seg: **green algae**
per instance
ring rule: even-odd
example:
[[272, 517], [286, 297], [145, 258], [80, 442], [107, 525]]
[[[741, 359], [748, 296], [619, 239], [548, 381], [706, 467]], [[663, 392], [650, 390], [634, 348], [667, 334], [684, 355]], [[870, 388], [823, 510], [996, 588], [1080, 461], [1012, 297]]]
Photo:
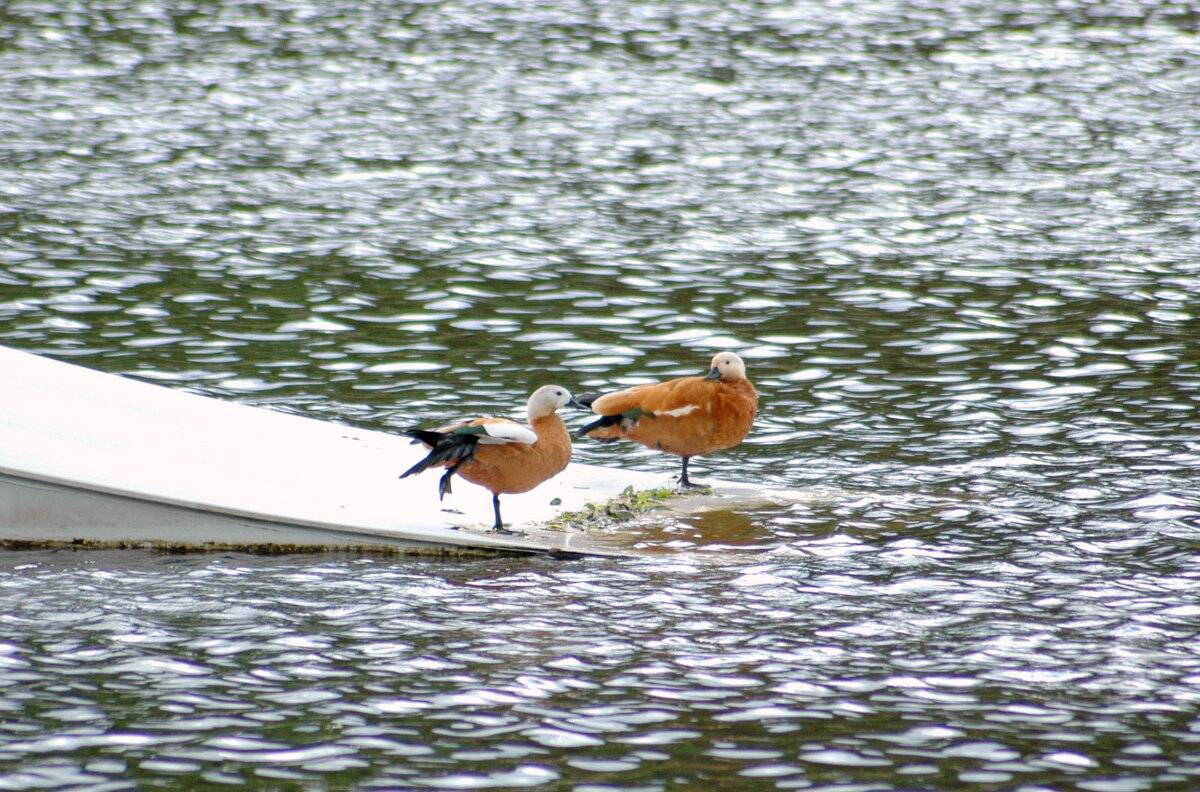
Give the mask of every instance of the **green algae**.
[[556, 531], [589, 531], [609, 529], [631, 521], [654, 511], [665, 511], [669, 509], [669, 502], [681, 493], [669, 486], [645, 490], [635, 490], [632, 485], [613, 498], [603, 503], [588, 503], [578, 511], [564, 512], [544, 525], [544, 529]]

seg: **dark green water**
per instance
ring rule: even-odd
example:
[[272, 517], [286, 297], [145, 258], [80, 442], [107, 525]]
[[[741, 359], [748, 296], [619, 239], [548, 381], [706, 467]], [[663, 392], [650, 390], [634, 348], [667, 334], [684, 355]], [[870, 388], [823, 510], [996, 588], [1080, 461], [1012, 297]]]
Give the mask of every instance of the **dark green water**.
[[[794, 504], [681, 519], [646, 541], [687, 551], [660, 560], [435, 562], [343, 557], [158, 556], [139, 553], [8, 553], [0, 563], [0, 790], [255, 789], [837, 790], [1189, 790], [1200, 786], [1200, 443], [1198, 350], [1200, 123], [1200, 16], [1179, 3], [579, 3], [353, 3], [270, 0], [173, 4], [11, 2], [0, 9], [0, 343], [211, 395], [384, 430], [512, 409], [546, 381], [584, 390], [701, 371], [715, 349], [738, 349], [764, 397], [755, 430], [740, 448], [695, 463], [696, 473], [801, 490]], [[579, 445], [577, 460], [673, 473], [676, 462], [635, 447]]]

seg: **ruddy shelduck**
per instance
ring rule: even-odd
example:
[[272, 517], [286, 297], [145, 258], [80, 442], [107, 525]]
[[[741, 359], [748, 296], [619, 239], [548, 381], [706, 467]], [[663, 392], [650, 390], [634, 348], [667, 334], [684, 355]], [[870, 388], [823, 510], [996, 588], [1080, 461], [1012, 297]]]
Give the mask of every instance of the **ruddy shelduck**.
[[698, 486], [688, 479], [688, 462], [691, 457], [736, 446], [747, 436], [757, 412], [758, 396], [756, 389], [747, 378], [743, 360], [734, 352], [721, 352], [714, 356], [706, 376], [683, 377], [659, 383], [643, 384], [590, 399], [580, 396], [601, 418], [582, 427], [577, 434], [604, 441], [626, 439], [682, 457], [682, 468], [679, 483], [684, 486]]
[[571, 438], [566, 426], [556, 411], [564, 406], [582, 407], [565, 387], [547, 384], [535, 391], [527, 401], [528, 426], [508, 419], [485, 417], [432, 430], [413, 429], [403, 432], [431, 449], [428, 455], [401, 475], [403, 478], [435, 466], [449, 467], [439, 481], [439, 501], [451, 490], [451, 477], [455, 474], [492, 492], [496, 532], [505, 533], [500, 512], [499, 495], [529, 491], [560, 472], [568, 465], [572, 452]]

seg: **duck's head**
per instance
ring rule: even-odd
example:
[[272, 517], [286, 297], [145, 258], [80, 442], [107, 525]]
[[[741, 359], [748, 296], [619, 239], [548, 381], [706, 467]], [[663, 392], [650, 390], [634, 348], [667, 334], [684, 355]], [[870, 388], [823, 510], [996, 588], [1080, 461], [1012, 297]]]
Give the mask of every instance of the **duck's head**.
[[712, 359], [709, 370], [704, 379], [709, 380], [717, 380], [729, 382], [747, 378], [745, 365], [740, 356], [733, 352], [726, 351], [716, 354]]
[[530, 421], [555, 413], [560, 408], [568, 406], [579, 408], [583, 407], [573, 397], [569, 390], [564, 387], [556, 385], [546, 385], [537, 389], [529, 398], [527, 405], [527, 414]]

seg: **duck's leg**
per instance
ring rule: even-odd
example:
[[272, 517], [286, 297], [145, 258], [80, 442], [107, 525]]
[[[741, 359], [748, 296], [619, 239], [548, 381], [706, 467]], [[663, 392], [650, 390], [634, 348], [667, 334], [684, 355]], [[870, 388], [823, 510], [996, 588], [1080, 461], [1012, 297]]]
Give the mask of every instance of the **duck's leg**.
[[451, 479], [454, 474], [469, 457], [464, 457], [457, 460], [447, 471], [441, 478], [439, 482], [439, 500], [443, 499], [445, 495], [452, 492], [451, 487]]
[[495, 522], [492, 531], [500, 534], [517, 535], [519, 532], [504, 528], [500, 513], [500, 507], [499, 494], [494, 492], [493, 499]]
[[688, 476], [688, 469], [689, 457], [682, 457], [682, 465], [681, 474], [677, 482], [683, 487], [698, 488], [706, 488], [707, 485], [699, 483], [695, 483], [690, 480]]

